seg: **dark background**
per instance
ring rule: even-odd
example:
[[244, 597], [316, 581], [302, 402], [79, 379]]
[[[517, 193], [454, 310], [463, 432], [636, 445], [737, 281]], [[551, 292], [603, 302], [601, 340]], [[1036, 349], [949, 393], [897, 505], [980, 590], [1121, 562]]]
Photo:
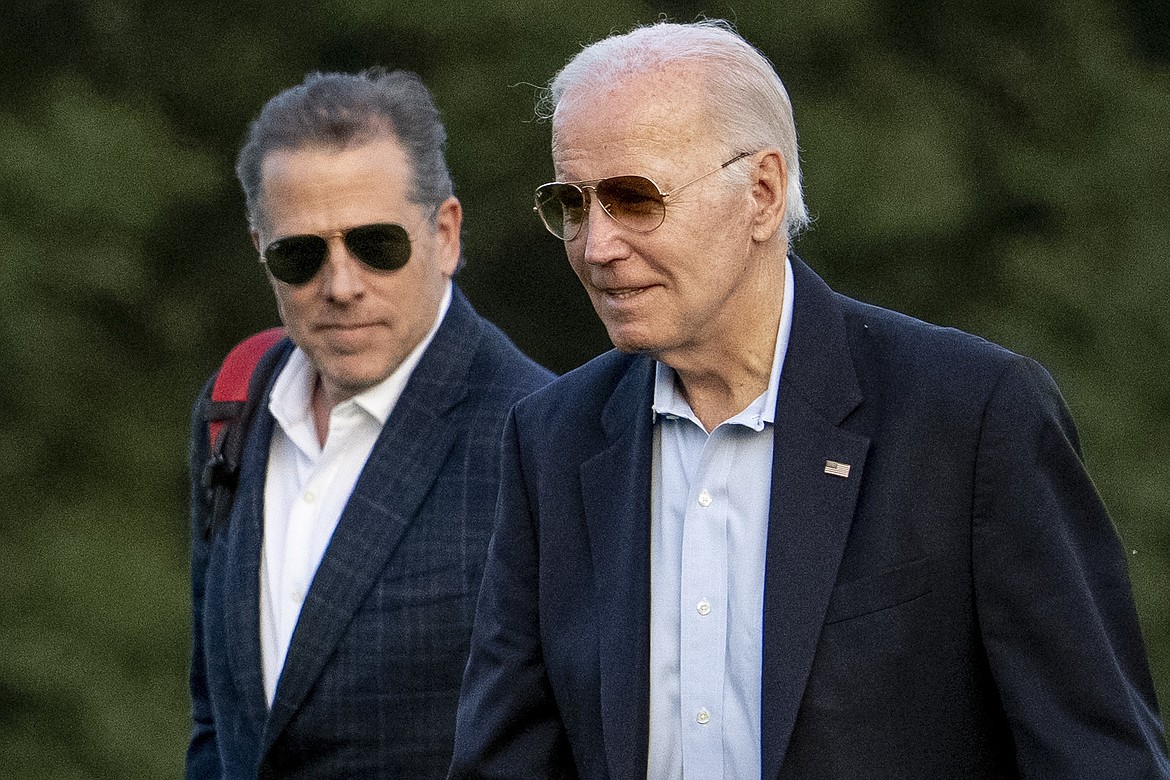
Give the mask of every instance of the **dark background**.
[[450, 162], [466, 212], [463, 286], [477, 307], [541, 362], [563, 372], [608, 347], [557, 241], [545, 234], [530, 209], [532, 187], [552, 178], [547, 124], [532, 120], [535, 92], [581, 45], [661, 15], [688, 22], [701, 14], [728, 18], [773, 61], [793, 95], [814, 228], [796, 249], [837, 288], [862, 299], [978, 333], [1043, 361], [1058, 379], [1081, 428], [1086, 458], [1123, 538], [1161, 699], [1170, 706], [1170, 543], [1170, 313], [1170, 5], [1163, 0], [835, 0], [711, 2], [536, 2], [438, 4], [432, 0], [211, 3], [203, 0], [26, 0], [5, 7], [0, 39], [0, 469], [3, 560], [0, 573], [0, 775], [27, 778], [160, 778], [179, 774], [187, 728], [187, 536], [185, 458], [189, 403], [229, 346], [245, 334], [276, 322], [275, 308], [251, 246], [232, 166], [247, 123], [269, 97], [316, 69], [356, 70], [376, 63], [416, 70], [432, 88], [450, 129]]

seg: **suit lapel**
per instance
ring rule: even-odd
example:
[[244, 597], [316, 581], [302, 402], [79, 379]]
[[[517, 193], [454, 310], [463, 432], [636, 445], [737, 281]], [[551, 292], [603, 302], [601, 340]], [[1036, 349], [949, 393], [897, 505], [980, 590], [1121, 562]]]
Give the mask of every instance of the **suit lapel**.
[[581, 478], [596, 586], [599, 620], [600, 705], [605, 751], [611, 777], [635, 777], [645, 774], [648, 740], [649, 684], [649, 630], [650, 468], [652, 417], [650, 403], [654, 361], [636, 357], [605, 407], [602, 419], [607, 446], [581, 466]]
[[[870, 440], [841, 428], [842, 421], [862, 402], [861, 394], [850, 356], [843, 317], [830, 289], [798, 259], [792, 258], [795, 282], [794, 320], [777, 401], [771, 508], [767, 548], [764, 606], [764, 638], [762, 707], [763, 777], [777, 777], [788, 745], [805, 688], [853, 516]], [[849, 465], [848, 477], [826, 473], [827, 460]]]
[[265, 474], [273, 421], [265, 406], [258, 411], [243, 452], [238, 491], [234, 499], [230, 518], [226, 528], [227, 544], [224, 616], [225, 622], [225, 646], [229, 664], [245, 710], [259, 732], [268, 715], [267, 701], [263, 685], [259, 622], [259, 590]]
[[301, 705], [328, 662], [353, 617], [392, 558], [454, 444], [458, 432], [448, 413], [467, 395], [471, 361], [480, 339], [480, 322], [461, 293], [456, 288], [449, 311], [387, 421], [356, 484], [308, 592], [292, 638], [265, 735], [261, 754], [268, 749]]

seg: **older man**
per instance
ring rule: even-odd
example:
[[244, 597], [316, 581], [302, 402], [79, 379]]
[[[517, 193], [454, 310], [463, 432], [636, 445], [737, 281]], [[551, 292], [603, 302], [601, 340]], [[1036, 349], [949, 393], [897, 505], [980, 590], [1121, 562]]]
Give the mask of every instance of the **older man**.
[[517, 404], [506, 432], [501, 495], [459, 710], [453, 778], [994, 778], [1155, 778], [1170, 774], [1122, 549], [1081, 463], [1075, 431], [1052, 380], [1037, 363], [960, 332], [939, 328], [835, 294], [788, 249], [805, 220], [791, 107], [770, 63], [723, 24], [660, 24], [589, 45], [559, 73], [549, 91], [556, 182], [537, 188], [537, 210], [551, 232], [564, 240], [568, 257], [617, 348]]
[[[275, 348], [281, 356], [246, 441], [232, 513], [219, 528], [199, 489], [192, 502], [193, 732], [187, 758], [188, 778], [303, 777], [443, 777], [450, 759], [456, 702], [497, 489], [499, 436], [510, 404], [551, 378], [474, 311], [450, 280], [460, 262], [461, 212], [443, 156], [445, 133], [429, 93], [412, 73], [374, 71], [357, 74], [316, 74], [272, 99], [252, 125], [237, 168], [246, 196], [254, 243], [264, 263], [289, 339]], [[192, 484], [197, 487], [208, 448], [205, 388], [192, 435]]]

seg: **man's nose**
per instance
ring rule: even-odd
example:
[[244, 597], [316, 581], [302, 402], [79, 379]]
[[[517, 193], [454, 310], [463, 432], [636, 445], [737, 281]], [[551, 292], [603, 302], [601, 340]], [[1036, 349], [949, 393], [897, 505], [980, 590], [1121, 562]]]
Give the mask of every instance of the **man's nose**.
[[627, 250], [623, 236], [626, 229], [618, 223], [596, 198], [596, 193], [587, 191], [582, 225], [578, 240], [584, 241], [584, 260], [592, 264], [604, 264], [623, 256]]
[[327, 255], [323, 271], [326, 275], [325, 284], [325, 293], [331, 300], [342, 301], [350, 300], [361, 294], [364, 288], [363, 264], [349, 249], [345, 244], [340, 233], [327, 237]]

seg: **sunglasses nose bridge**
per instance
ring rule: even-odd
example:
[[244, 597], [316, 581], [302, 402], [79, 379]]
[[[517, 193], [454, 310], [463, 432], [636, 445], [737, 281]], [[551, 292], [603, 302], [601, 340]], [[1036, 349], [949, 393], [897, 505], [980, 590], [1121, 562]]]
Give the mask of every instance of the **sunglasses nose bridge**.
[[[329, 264], [331, 258], [347, 256], [355, 260], [361, 261], [356, 255], [351, 248], [348, 240], [347, 231], [338, 230], [328, 234], [324, 234], [320, 236], [324, 243], [324, 256], [322, 259], [323, 264]], [[337, 255], [338, 251], [343, 254]]]
[[353, 251], [346, 240], [347, 236], [345, 231], [336, 231], [326, 234], [318, 234], [320, 251], [313, 276], [317, 276], [324, 273], [331, 278], [350, 275], [350, 266], [354, 264], [360, 265], [362, 261]]
[[588, 217], [590, 207], [590, 203], [596, 196], [596, 185], [577, 185], [581, 193], [582, 201], [582, 212], [583, 220]]
[[[570, 230], [563, 230], [563, 235], [559, 234], [550, 227], [553, 233], [564, 240], [572, 240], [578, 236], [583, 229], [587, 229], [591, 200], [596, 197], [596, 186], [592, 184], [585, 184], [571, 183], [570, 186], [579, 192], [581, 197], [580, 218], [575, 221], [574, 227]], [[609, 214], [604, 205], [599, 202], [602, 210]]]
[[360, 296], [365, 284], [363, 270], [365, 263], [348, 244], [346, 231], [337, 231], [323, 236], [325, 249], [317, 274], [320, 278], [324, 294], [334, 301], [350, 301]]
[[604, 213], [615, 223], [619, 225], [623, 224], [600, 196], [598, 192], [598, 186], [604, 186], [605, 179], [592, 185], [580, 186], [583, 196], [583, 201], [584, 205], [582, 222], [586, 223], [589, 213], [590, 201], [595, 201]]

